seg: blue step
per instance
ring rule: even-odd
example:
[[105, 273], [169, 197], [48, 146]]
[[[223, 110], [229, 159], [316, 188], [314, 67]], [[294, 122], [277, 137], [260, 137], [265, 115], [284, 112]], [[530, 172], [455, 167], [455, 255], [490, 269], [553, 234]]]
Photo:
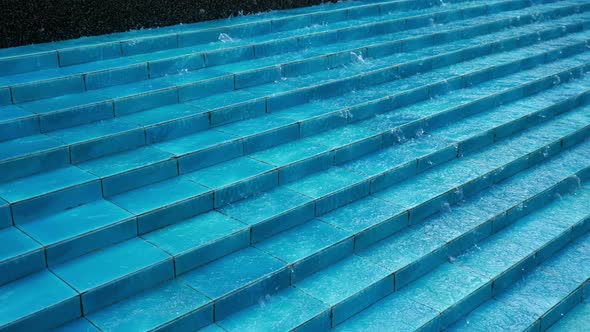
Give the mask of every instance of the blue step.
[[141, 30], [0, 50], [0, 239], [0, 299], [0, 330], [206, 330], [489, 330], [491, 326], [544, 330], [581, 324], [588, 285], [586, 271], [590, 129], [589, 4], [582, 0], [454, 0], [448, 3], [419, 0], [360, 0], [234, 17], [228, 19]]

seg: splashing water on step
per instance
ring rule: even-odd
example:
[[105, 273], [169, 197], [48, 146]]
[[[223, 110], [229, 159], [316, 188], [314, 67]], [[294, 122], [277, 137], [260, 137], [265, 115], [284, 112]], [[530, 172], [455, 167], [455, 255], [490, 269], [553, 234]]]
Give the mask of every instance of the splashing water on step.
[[346, 119], [352, 119], [353, 117], [353, 116], [349, 109], [344, 109], [339, 111], [339, 116]]
[[351, 51], [350, 54], [353, 61], [353, 62], [358, 63], [366, 64], [366, 60], [365, 60], [360, 52], [357, 52]]
[[220, 41], [224, 43], [232, 42], [235, 40], [226, 33], [220, 33], [218, 38], [219, 40]]

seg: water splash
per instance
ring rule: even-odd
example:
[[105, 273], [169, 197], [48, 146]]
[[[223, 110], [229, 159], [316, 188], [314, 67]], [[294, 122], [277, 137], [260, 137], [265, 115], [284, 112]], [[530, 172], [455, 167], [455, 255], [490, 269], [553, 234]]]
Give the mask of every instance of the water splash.
[[404, 134], [403, 131], [398, 128], [393, 128], [395, 129], [390, 130], [391, 133], [394, 137], [397, 143], [402, 143], [407, 141], [407, 139]]
[[352, 119], [353, 117], [353, 116], [349, 109], [346, 108], [339, 111], [339, 116], [346, 119]]
[[366, 61], [362, 55], [362, 53], [358, 52], [351, 51], [350, 53], [352, 61], [358, 63], [366, 64]]
[[224, 43], [233, 42], [235, 40], [226, 33], [220, 33], [218, 38], [219, 40], [220, 41]]
[[448, 202], [443, 202], [441, 205], [440, 211], [444, 213], [448, 213], [452, 212], [452, 208], [450, 203]]

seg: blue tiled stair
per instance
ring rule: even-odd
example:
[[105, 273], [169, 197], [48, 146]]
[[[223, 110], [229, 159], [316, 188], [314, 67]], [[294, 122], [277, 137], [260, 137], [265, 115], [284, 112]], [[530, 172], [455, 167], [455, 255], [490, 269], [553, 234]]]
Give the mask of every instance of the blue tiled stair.
[[585, 0], [535, 0], [409, 1], [359, 0], [227, 19], [0, 50], [0, 330], [23, 331], [56, 329], [70, 331], [188, 330], [231, 331], [336, 330], [340, 331], [471, 330], [570, 330], [588, 323], [590, 224], [590, 4]]

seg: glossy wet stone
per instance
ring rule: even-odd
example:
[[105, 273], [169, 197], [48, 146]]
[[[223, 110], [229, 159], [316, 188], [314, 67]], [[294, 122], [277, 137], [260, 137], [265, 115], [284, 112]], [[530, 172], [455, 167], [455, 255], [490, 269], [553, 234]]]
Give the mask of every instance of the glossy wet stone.
[[124, 329], [129, 330], [142, 330], [166, 327], [181, 329], [188, 327], [197, 328], [204, 326], [211, 322], [213, 317], [212, 305], [209, 304], [210, 300], [193, 289], [179, 281], [171, 281], [161, 286], [137, 295], [92, 314], [87, 317], [93, 324], [104, 330]]
[[[543, 3], [496, 0], [441, 3], [409, 2], [345, 2], [194, 24], [92, 37], [0, 52], [0, 77], [0, 223], [3, 246], [1, 290], [49, 270], [78, 291], [46, 303], [29, 295], [30, 288], [17, 288], [27, 303], [7, 299], [19, 313], [6, 315], [18, 330], [62, 328], [66, 329], [283, 330], [438, 330], [451, 327], [471, 329], [514, 324], [520, 328], [546, 329], [578, 304], [585, 292], [587, 210], [589, 165], [587, 79], [588, 4], [578, 0]], [[540, 307], [524, 308], [503, 302], [516, 284], [525, 295]], [[539, 287], [523, 286], [518, 281], [540, 272]], [[58, 285], [27, 282], [34, 289]], [[562, 281], [555, 288], [550, 276]]]

